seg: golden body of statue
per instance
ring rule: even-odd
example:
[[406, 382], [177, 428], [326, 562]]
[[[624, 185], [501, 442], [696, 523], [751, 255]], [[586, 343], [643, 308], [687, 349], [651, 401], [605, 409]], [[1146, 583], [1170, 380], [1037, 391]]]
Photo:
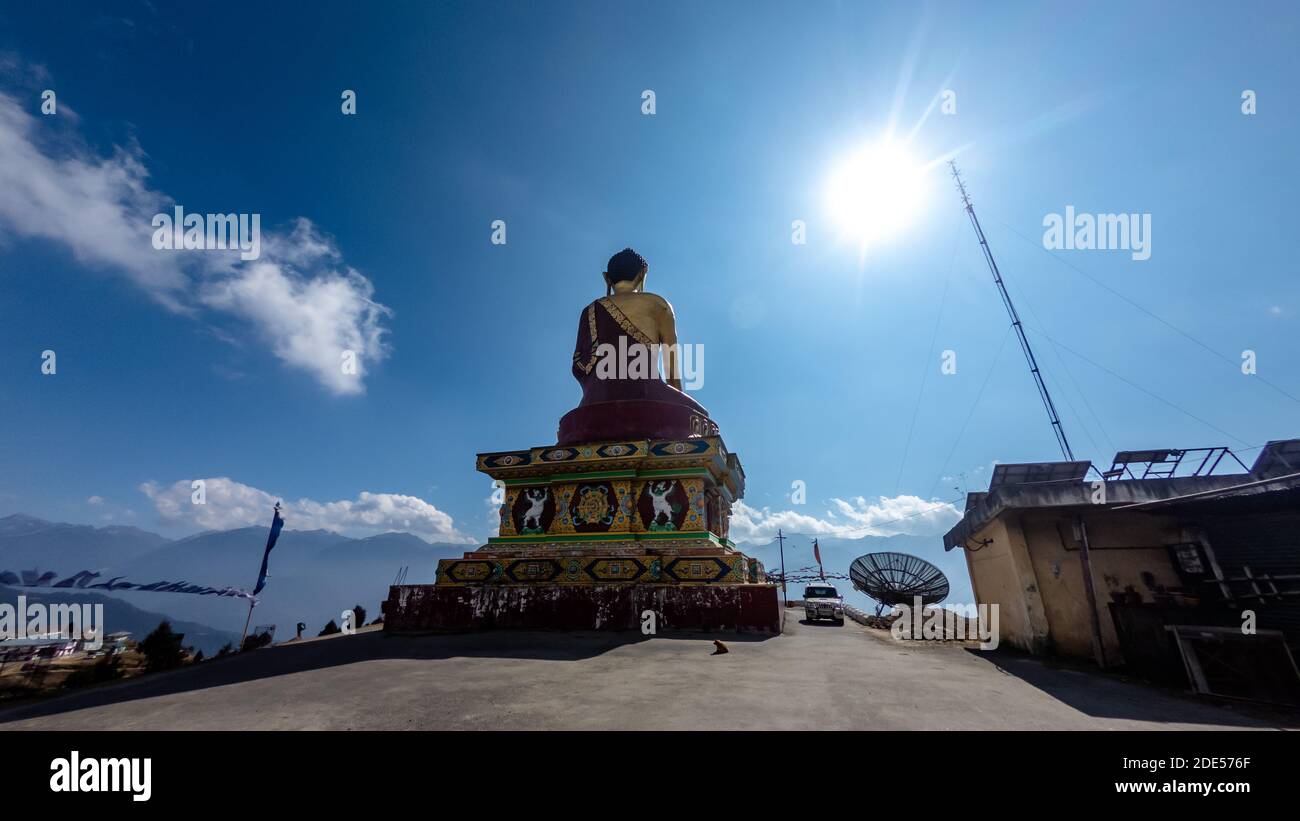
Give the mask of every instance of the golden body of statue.
[[[584, 391], [581, 403], [561, 420], [558, 439], [561, 444], [628, 438], [668, 439], [717, 434], [717, 428], [701, 405], [681, 390], [681, 361], [672, 306], [663, 297], [643, 291], [648, 266], [644, 259], [629, 248], [612, 256], [605, 272], [606, 295], [587, 306], [580, 317], [572, 371]], [[636, 346], [648, 347], [649, 374], [630, 374], [625, 362], [616, 367], [600, 360], [614, 352], [623, 358]], [[668, 380], [666, 384], [659, 374], [658, 357], [662, 349]]]
[[608, 270], [604, 274], [608, 292], [607, 299], [622, 312], [624, 316], [650, 340], [649, 344], [664, 345], [664, 365], [668, 384], [677, 390], [682, 392], [680, 363], [674, 313], [671, 304], [661, 296], [644, 291], [644, 282], [649, 266], [642, 268], [641, 273], [633, 280], [612, 281]]

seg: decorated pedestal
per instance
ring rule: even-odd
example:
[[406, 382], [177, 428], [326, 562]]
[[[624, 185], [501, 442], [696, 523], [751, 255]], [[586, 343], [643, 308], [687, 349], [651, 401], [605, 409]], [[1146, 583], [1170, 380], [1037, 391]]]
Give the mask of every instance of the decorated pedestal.
[[676, 439], [633, 439], [571, 444], [477, 455], [477, 469], [503, 484], [499, 534], [479, 549], [439, 563], [435, 585], [394, 585], [384, 606], [385, 630], [392, 633], [485, 628], [566, 629], [688, 629], [778, 631], [780, 617], [775, 585], [767, 583], [762, 564], [738, 551], [727, 537], [731, 505], [744, 495], [744, 474], [737, 456], [728, 452], [719, 435]]

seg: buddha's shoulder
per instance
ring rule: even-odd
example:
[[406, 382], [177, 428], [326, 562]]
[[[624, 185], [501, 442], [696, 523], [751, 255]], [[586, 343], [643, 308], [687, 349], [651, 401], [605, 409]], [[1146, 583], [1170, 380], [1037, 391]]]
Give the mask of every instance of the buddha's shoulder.
[[601, 297], [593, 301], [588, 307], [596, 305], [610, 305], [620, 308], [639, 308], [643, 310], [647, 307], [660, 308], [672, 311], [671, 305], [666, 299], [657, 294], [645, 292], [638, 292]]
[[671, 312], [671, 305], [665, 298], [657, 294], [649, 292], [641, 292], [628, 295], [629, 297], [633, 297], [640, 303], [644, 305], [651, 305], [656, 307], [665, 309]]

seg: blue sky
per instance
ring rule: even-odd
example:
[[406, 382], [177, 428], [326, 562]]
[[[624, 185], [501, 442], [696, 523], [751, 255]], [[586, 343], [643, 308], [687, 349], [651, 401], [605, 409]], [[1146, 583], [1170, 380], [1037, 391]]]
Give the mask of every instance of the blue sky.
[[[867, 249], [838, 235], [823, 192], [841, 159], [890, 130], [923, 160], [956, 155], [1025, 324], [1030, 334], [1078, 455], [1107, 462], [1115, 449], [1227, 445], [1243, 449], [1300, 434], [1298, 404], [1261, 381], [1300, 397], [1297, 337], [1300, 288], [1294, 252], [1297, 14], [1276, 6], [979, 4], [437, 3], [205, 5], [49, 3], [0, 8], [0, 281], [0, 510], [86, 523], [129, 523], [174, 535], [265, 520], [264, 495], [299, 506], [296, 522], [358, 533], [405, 528], [431, 539], [487, 537], [489, 480], [473, 471], [475, 452], [545, 445], [580, 394], [567, 369], [578, 311], [603, 290], [599, 275], [609, 254], [631, 244], [650, 260], [649, 287], [675, 304], [680, 338], [705, 348], [704, 403], [745, 465], [749, 486], [738, 534], [762, 541], [779, 525], [788, 532], [940, 534], [956, 512], [934, 504], [986, 486], [992, 463], [1057, 459], [1056, 445], [955, 191], [940, 167], [924, 178], [925, 204], [906, 229]], [[150, 249], [148, 215], [178, 202], [190, 211], [258, 213], [274, 244], [259, 278], [230, 261], [194, 261]], [[1121, 251], [1044, 251], [1042, 219], [1065, 210], [1151, 214], [1152, 258], [1140, 262]], [[364, 345], [364, 371], [350, 388], [325, 374], [340, 338]], [[222, 479], [201, 519], [181, 505], [193, 478]], [[1083, 272], [1194, 337], [1194, 342], [1083, 276]], [[931, 107], [944, 88], [956, 92], [955, 115]], [[41, 90], [56, 90], [59, 113], [41, 115]], [[357, 91], [357, 115], [340, 114], [341, 90]], [[1244, 349], [1257, 352], [1257, 376], [1236, 366]], [[942, 350], [956, 351], [957, 373], [939, 373]], [[1242, 90], [1256, 92], [1258, 114], [1241, 114]], [[507, 244], [489, 242], [495, 219], [507, 221]], [[807, 222], [807, 245], [790, 242], [794, 219]], [[57, 352], [57, 374], [40, 373], [45, 349]], [[807, 504], [790, 503], [793, 481], [807, 483]], [[643, 89], [656, 93], [655, 115], [641, 114]]]

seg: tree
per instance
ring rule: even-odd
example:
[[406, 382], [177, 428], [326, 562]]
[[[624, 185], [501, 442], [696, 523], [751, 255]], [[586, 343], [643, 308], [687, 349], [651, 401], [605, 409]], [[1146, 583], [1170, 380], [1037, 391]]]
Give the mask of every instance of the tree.
[[333, 620], [330, 620], [320, 632], [317, 636], [326, 636], [340, 633], [342, 631]]
[[151, 672], [174, 668], [180, 665], [185, 655], [181, 645], [185, 634], [178, 634], [173, 631], [169, 621], [165, 620], [139, 644], [139, 650], [145, 658], [146, 668]]
[[258, 649], [266, 646], [270, 644], [272, 639], [270, 632], [265, 631], [253, 634], [246, 637], [241, 648], [241, 652]]
[[231, 642], [226, 642], [219, 650], [215, 658], [223, 658], [232, 654], [233, 650], [233, 646]]
[[353, 623], [354, 627], [360, 627], [366, 625], [366, 610], [361, 605], [357, 604], [352, 610], [354, 616]]

